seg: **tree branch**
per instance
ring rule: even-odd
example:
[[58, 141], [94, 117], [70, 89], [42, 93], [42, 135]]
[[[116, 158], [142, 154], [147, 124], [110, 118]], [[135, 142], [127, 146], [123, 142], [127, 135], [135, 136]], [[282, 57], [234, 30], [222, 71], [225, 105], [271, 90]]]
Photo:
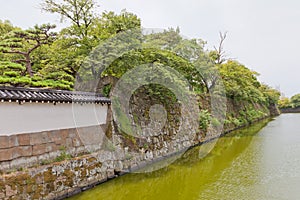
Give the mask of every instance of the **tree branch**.
[[219, 32], [220, 41], [218, 47], [218, 49], [215, 45], [214, 48], [217, 54], [217, 57], [216, 64], [220, 64], [226, 61], [225, 56], [225, 52], [223, 48], [224, 42], [227, 36], [228, 31], [227, 33], [227, 31], [223, 33], [221, 32]]

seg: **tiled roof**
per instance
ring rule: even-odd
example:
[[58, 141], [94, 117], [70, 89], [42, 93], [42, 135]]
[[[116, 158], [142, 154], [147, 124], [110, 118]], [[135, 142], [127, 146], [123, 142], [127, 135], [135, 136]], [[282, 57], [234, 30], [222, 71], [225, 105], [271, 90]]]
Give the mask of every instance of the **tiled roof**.
[[3, 101], [27, 102], [45, 102], [54, 103], [58, 102], [65, 103], [77, 102], [84, 103], [99, 103], [103, 104], [105, 103], [109, 104], [111, 103], [110, 99], [104, 97], [100, 94], [90, 92], [68, 91], [48, 89], [31, 88], [9, 87], [0, 86], [0, 101], [5, 102]]

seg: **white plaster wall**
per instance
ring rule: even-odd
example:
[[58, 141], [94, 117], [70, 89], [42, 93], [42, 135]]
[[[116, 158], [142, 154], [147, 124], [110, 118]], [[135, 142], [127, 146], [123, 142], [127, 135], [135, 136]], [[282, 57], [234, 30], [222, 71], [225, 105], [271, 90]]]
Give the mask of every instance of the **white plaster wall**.
[[107, 105], [95, 104], [66, 104], [59, 103], [55, 105], [51, 103], [24, 103], [22, 106], [15, 102], [0, 102], [0, 135], [9, 135], [23, 133], [28, 133], [69, 128], [82, 127], [97, 125], [106, 123]]

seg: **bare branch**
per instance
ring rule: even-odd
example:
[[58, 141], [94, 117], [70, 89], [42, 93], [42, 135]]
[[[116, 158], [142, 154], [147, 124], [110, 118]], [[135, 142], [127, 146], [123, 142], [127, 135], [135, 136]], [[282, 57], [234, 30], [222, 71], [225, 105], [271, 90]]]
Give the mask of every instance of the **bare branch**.
[[214, 50], [216, 51], [217, 55], [216, 64], [221, 64], [227, 60], [225, 57], [226, 57], [225, 52], [223, 46], [224, 48], [224, 42], [227, 36], [228, 31], [227, 33], [227, 31], [223, 33], [221, 32], [219, 32], [220, 41], [218, 47], [214, 46]]

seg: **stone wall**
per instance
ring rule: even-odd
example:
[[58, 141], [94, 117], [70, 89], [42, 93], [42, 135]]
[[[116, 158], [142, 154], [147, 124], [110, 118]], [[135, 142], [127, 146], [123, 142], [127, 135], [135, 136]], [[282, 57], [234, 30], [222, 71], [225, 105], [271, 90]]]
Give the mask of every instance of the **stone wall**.
[[[0, 179], [0, 199], [59, 199], [74, 195], [107, 180], [118, 176], [124, 173], [135, 171], [142, 168], [145, 171], [152, 170], [149, 166], [157, 168], [163, 167], [171, 163], [174, 155], [179, 156], [192, 146], [205, 142], [204, 131], [194, 134], [181, 134], [178, 127], [177, 119], [184, 120], [182, 116], [186, 116], [179, 104], [175, 101], [166, 106], [166, 112], [167, 120], [164, 122], [165, 126], [155, 125], [151, 128], [162, 128], [160, 134], [148, 134], [141, 138], [126, 134], [118, 128], [118, 122], [113, 119], [111, 110], [109, 109], [106, 126], [102, 126], [105, 131], [99, 127], [89, 127], [78, 129], [69, 129], [12, 136], [7, 136], [0, 139], [1, 143], [6, 145], [0, 154], [2, 168], [7, 169], [15, 166], [14, 163], [28, 165], [10, 173], [3, 174]], [[131, 99], [131, 109], [133, 122], [142, 127], [146, 127], [150, 123], [149, 118], [151, 114], [151, 107], [157, 104], [167, 102], [161, 102], [159, 97], [153, 100], [137, 98], [138, 94]], [[248, 108], [259, 110], [263, 113], [262, 117], [268, 117], [273, 113], [263, 105], [239, 103], [238, 105], [231, 101], [227, 101], [228, 113], [237, 119], [241, 116], [242, 111]], [[73, 158], [69, 157], [63, 161], [34, 166], [33, 164], [57, 158], [62, 153], [61, 146], [65, 147], [64, 152], [74, 156]], [[194, 131], [195, 124], [186, 124], [183, 128], [183, 133], [189, 133]], [[239, 127], [239, 125], [233, 124], [227, 124], [224, 128], [224, 133]], [[201, 108], [210, 110], [209, 104], [205, 105], [203, 104], [208, 101], [204, 99], [204, 103], [201, 104]], [[32, 164], [29, 164], [31, 158], [34, 158]], [[212, 133], [209, 139], [215, 136]], [[86, 155], [80, 155], [85, 153], [90, 153]], [[155, 163], [156, 165], [149, 165]]]
[[115, 149], [107, 150], [103, 150], [87, 155], [82, 156], [59, 162], [52, 163], [47, 165], [30, 168], [7, 174], [3, 174], [0, 179], [0, 199], [62, 199], [73, 195], [90, 188], [109, 179], [114, 178], [125, 173], [137, 170], [149, 165], [159, 158], [164, 158], [162, 155], [158, 156], [154, 156], [144, 152], [132, 154], [128, 157], [128, 148], [122, 148], [116, 147]]
[[103, 135], [103, 132], [100, 126], [92, 126], [90, 127], [74, 128], [40, 132], [35, 133], [21, 134], [6, 136], [0, 136], [0, 171], [5, 172], [9, 170], [11, 171], [34, 166], [51, 162], [53, 160], [59, 158], [63, 159], [62, 156], [68, 157], [72, 157], [96, 151], [100, 149], [100, 145], [99, 141], [101, 138], [100, 136], [97, 141], [93, 139], [89, 140], [82, 138], [96, 138], [93, 134], [98, 133]]
[[111, 176], [108, 172], [103, 173], [104, 169], [105, 168], [101, 162], [92, 157], [86, 156], [88, 157], [82, 157], [59, 163], [54, 163], [50, 165], [36, 168], [32, 168], [25, 171], [22, 171], [10, 174], [2, 175], [0, 179], [0, 199], [53, 199], [66, 197], [78, 192], [82, 188], [92, 184], [98, 183], [100, 181], [104, 181]]
[[281, 113], [300, 113], [300, 107], [296, 107], [298, 108], [284, 108], [280, 109]]

